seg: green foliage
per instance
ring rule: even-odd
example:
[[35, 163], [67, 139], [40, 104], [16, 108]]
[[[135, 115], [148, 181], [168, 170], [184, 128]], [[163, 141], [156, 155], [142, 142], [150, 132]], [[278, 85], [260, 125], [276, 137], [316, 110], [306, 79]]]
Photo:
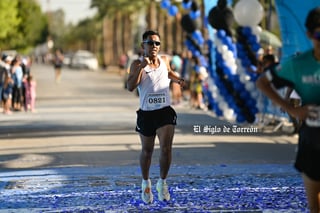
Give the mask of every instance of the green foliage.
[[106, 0], [91, 0], [91, 7], [93, 8], [97, 8], [99, 17], [102, 18], [105, 16], [114, 16], [117, 11], [126, 12], [129, 16], [131, 12], [132, 13], [140, 11], [141, 8], [145, 8], [150, 2], [150, 0], [112, 0], [114, 1]]
[[[68, 31], [64, 34], [63, 39], [59, 42], [62, 42], [59, 44], [65, 48], [63, 49], [76, 49], [80, 46], [76, 44], [85, 44], [91, 41], [96, 39], [99, 34], [101, 34], [101, 23], [94, 18], [88, 18], [79, 22], [77, 26], [70, 26], [68, 27]], [[73, 47], [73, 46], [79, 46], [74, 48]]]
[[29, 49], [37, 43], [45, 41], [48, 34], [47, 31], [47, 20], [46, 15], [42, 14], [39, 4], [34, 0], [0, 0], [0, 41], [1, 49], [15, 49], [19, 51], [19, 52], [23, 52]]
[[6, 43], [6, 39], [8, 36], [13, 34], [17, 32], [17, 27], [21, 21], [22, 20], [18, 18], [17, 4], [18, 6], [18, 0], [1, 0], [0, 3], [0, 44], [1, 46]]

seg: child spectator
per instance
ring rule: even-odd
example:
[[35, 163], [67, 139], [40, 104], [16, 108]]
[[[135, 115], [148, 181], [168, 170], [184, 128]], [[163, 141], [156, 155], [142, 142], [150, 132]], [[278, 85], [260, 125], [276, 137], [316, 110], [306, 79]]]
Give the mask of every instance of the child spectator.
[[36, 82], [31, 74], [29, 74], [29, 75], [25, 80], [24, 78], [25, 96], [25, 109], [26, 113], [30, 108], [31, 112], [35, 112], [35, 108], [36, 92]]

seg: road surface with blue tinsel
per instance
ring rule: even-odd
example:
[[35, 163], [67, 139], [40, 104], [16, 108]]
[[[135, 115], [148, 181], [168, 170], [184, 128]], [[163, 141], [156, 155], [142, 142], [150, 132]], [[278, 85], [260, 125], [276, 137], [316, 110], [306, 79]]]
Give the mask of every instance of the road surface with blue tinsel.
[[155, 199], [153, 203], [148, 205], [143, 203], [140, 198], [141, 191], [140, 186], [141, 181], [139, 168], [134, 166], [112, 167], [82, 167], [0, 172], [0, 212], [307, 212], [305, 193], [300, 175], [289, 165], [270, 164], [256, 165], [246, 165], [180, 166], [172, 166], [168, 179], [169, 189], [172, 199], [168, 202], [158, 202], [155, 186], [158, 176], [158, 166], [152, 166], [151, 175]]

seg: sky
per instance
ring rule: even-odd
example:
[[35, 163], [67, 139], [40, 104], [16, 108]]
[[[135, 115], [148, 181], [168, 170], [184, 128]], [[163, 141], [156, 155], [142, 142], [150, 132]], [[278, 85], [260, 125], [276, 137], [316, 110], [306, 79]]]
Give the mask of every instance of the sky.
[[77, 24], [79, 21], [88, 17], [92, 17], [95, 13], [95, 9], [90, 9], [90, 6], [91, 0], [38, 0], [38, 3], [39, 2], [43, 12], [45, 12], [49, 10], [54, 10], [63, 9], [65, 13], [65, 21], [66, 23], [70, 23]]

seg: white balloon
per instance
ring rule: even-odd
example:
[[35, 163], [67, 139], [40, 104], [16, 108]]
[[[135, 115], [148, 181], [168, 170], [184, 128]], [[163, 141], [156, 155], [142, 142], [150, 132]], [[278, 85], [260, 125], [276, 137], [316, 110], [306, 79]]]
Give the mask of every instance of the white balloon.
[[258, 25], [256, 26], [251, 26], [251, 29], [254, 35], [259, 36], [262, 31], [262, 28]]
[[223, 52], [222, 55], [223, 60], [226, 61], [230, 58], [229, 57], [227, 53], [228, 52]]
[[253, 98], [258, 99], [259, 97], [259, 92], [256, 90], [252, 91], [251, 90], [251, 94]]
[[218, 104], [219, 108], [222, 110], [226, 109], [228, 107], [227, 103], [221, 100]]
[[263, 103], [259, 102], [258, 101], [257, 106], [258, 110], [261, 112], [265, 111], [264, 110], [264, 106], [265, 107]]
[[216, 92], [212, 92], [211, 96], [212, 94], [212, 98], [217, 99], [218, 95]]
[[256, 0], [241, 0], [235, 5], [234, 9], [234, 13], [235, 19], [240, 26], [254, 26], [260, 23], [262, 19], [264, 14], [262, 5]]
[[232, 109], [227, 109], [223, 110], [224, 117], [228, 120], [233, 120], [234, 118], [234, 110]]
[[240, 75], [240, 81], [243, 83], [247, 82], [246, 81], [246, 76], [244, 75]]
[[222, 48], [222, 52], [227, 52], [228, 50], [228, 49], [227, 45], [224, 45], [223, 43]]
[[234, 60], [234, 64], [235, 62], [235, 61], [233, 52], [230, 50], [228, 50], [227, 53], [229, 58], [233, 60]]
[[256, 88], [254, 88], [254, 83], [252, 82], [247, 82], [245, 85], [246, 90], [251, 91], [252, 91]]
[[231, 70], [232, 72], [230, 73], [234, 74], [237, 74], [237, 66], [238, 65], [234, 64], [231, 66]]
[[220, 102], [224, 101], [221, 96], [218, 95], [216, 98], [216, 102], [220, 103]]

